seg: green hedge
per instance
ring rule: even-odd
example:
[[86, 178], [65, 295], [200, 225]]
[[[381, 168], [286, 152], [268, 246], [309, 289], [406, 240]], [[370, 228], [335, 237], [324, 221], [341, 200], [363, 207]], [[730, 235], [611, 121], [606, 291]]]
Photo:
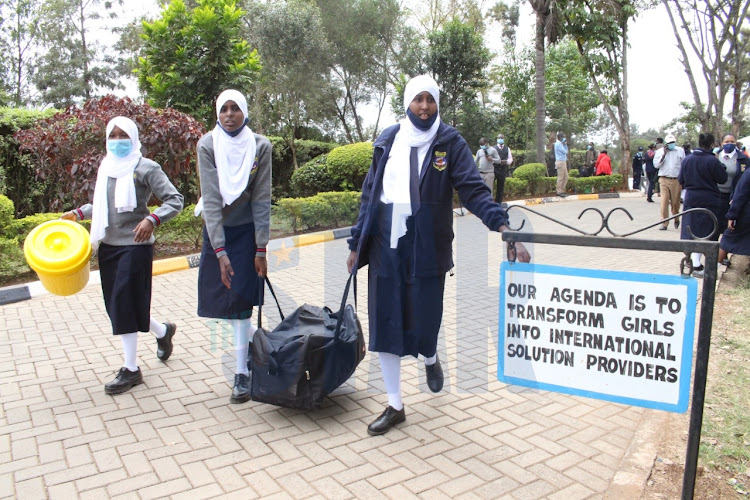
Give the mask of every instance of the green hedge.
[[332, 150], [328, 155], [326, 164], [330, 175], [340, 182], [339, 187], [344, 190], [360, 190], [372, 161], [373, 153], [374, 150], [371, 142], [362, 142], [338, 147]]
[[330, 174], [327, 167], [327, 154], [323, 154], [309, 161], [293, 173], [290, 184], [291, 192], [295, 197], [306, 197], [313, 196], [320, 192], [334, 191], [338, 188], [336, 180]]
[[[272, 176], [274, 187], [274, 200], [292, 194], [290, 191], [290, 184], [292, 177], [295, 172], [292, 154], [291, 150], [283, 138], [275, 136], [269, 136], [268, 138], [271, 142], [273, 147], [272, 168]], [[340, 145], [335, 143], [307, 140], [296, 140], [295, 145], [297, 160], [297, 165], [301, 166], [322, 154], [328, 153]]]
[[273, 207], [273, 216], [287, 221], [294, 232], [346, 226], [356, 223], [361, 195], [358, 191], [350, 192], [328, 192], [305, 198], [286, 198], [279, 200], [277, 206]]

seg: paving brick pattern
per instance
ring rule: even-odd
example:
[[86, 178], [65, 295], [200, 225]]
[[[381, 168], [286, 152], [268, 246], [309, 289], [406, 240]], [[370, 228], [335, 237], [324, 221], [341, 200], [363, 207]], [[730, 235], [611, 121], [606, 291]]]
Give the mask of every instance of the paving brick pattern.
[[[224, 324], [195, 316], [197, 268], [154, 277], [153, 315], [178, 323], [175, 350], [167, 364], [156, 359], [154, 337], [142, 334], [138, 352], [145, 383], [116, 398], [103, 393], [103, 384], [113, 378], [122, 361], [119, 340], [112, 336], [98, 285], [88, 287], [73, 297], [46, 296], [0, 307], [0, 498], [235, 498], [603, 498], [641, 420], [653, 417], [652, 411], [594, 400], [505, 385], [497, 381], [496, 365], [499, 265], [503, 257], [500, 236], [487, 232], [475, 216], [455, 218], [455, 273], [447, 279], [444, 319], [438, 349], [447, 376], [444, 390], [435, 396], [427, 390], [422, 362], [407, 358], [403, 364], [404, 398], [408, 420], [382, 437], [368, 437], [365, 426], [383, 409], [386, 400], [376, 358], [368, 354], [353, 377], [315, 412], [302, 412], [256, 403], [229, 405], [230, 385], [234, 363], [231, 331]], [[304, 302], [337, 306], [345, 279], [346, 242], [340, 240], [278, 252], [270, 256], [270, 275], [286, 311]], [[533, 245], [534, 262], [579, 267], [676, 274], [681, 256], [667, 253]], [[629, 229], [658, 220], [658, 206], [641, 198], [556, 203], [532, 208], [583, 227], [599, 227], [598, 217], [590, 213], [575, 221], [583, 207], [593, 206], [606, 212], [616, 206], [627, 206], [637, 221], [631, 224], [623, 213], [613, 217], [612, 225]], [[568, 232], [532, 215], [524, 228], [540, 232]], [[359, 277], [361, 320], [367, 326], [365, 302], [366, 272]], [[640, 237], [674, 239], [680, 236], [672, 227], [664, 233], [653, 228]], [[274, 325], [278, 319], [274, 308], [264, 308], [265, 324]]]

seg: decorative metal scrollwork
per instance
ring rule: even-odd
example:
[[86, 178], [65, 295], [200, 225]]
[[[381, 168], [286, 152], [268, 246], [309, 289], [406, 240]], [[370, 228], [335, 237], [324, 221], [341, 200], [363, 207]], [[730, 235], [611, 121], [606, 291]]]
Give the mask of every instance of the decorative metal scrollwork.
[[[605, 215], [599, 208], [589, 207], [583, 210], [578, 217], [579, 221], [587, 212], [592, 212], [598, 214], [602, 220], [600, 226], [595, 232], [590, 232], [580, 229], [554, 218], [522, 205], [510, 205], [507, 210], [508, 214], [513, 209], [521, 209], [532, 213], [569, 229], [585, 236], [597, 236], [605, 230], [611, 235], [617, 237], [628, 237], [645, 231], [660, 225], [668, 224], [669, 221], [682, 217], [687, 214], [701, 214], [709, 216], [713, 223], [713, 230], [709, 235], [701, 237], [695, 236], [690, 227], [688, 225], [686, 229], [693, 240], [711, 240], [713, 235], [718, 231], [719, 224], [715, 214], [709, 210], [704, 208], [695, 208], [689, 209], [666, 219], [661, 220], [647, 226], [622, 234], [615, 232], [610, 225], [610, 219], [614, 213], [619, 211], [623, 212], [633, 221], [633, 216], [624, 207], [616, 207], [612, 209]], [[508, 224], [509, 228], [514, 231], [519, 231], [525, 226], [525, 221], [521, 219], [521, 224], [516, 228]]]

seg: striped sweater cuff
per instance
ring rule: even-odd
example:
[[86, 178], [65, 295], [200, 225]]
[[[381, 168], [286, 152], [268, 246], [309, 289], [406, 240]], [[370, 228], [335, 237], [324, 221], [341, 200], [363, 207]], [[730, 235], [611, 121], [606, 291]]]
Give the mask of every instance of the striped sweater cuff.
[[149, 217], [150, 217], [155, 221], [156, 225], [157, 226], [159, 226], [161, 224], [161, 220], [160, 219], [155, 213], [151, 213]]
[[80, 208], [76, 208], [75, 211], [77, 215], [79, 220], [83, 220], [84, 219], [84, 215], [81, 209]]

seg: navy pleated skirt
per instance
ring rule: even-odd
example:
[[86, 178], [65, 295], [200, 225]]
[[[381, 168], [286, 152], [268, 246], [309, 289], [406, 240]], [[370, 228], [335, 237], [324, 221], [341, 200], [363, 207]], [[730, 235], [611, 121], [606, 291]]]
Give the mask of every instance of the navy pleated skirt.
[[[709, 210], [716, 216], [718, 223], [718, 227], [720, 230], [722, 218], [724, 220], [727, 212], [722, 213], [721, 200], [718, 193], [709, 193], [688, 189], [683, 202], [683, 210], [688, 210], [694, 208], [704, 208]], [[691, 239], [689, 228], [696, 237], [708, 237], [715, 229], [713, 221], [708, 214], [700, 213], [690, 213], [682, 217], [681, 238], [687, 240]], [[717, 241], [721, 233], [717, 230], [709, 240]]]
[[145, 245], [113, 246], [101, 243], [97, 252], [100, 271], [101, 283], [106, 309], [111, 321], [114, 335], [138, 332], [148, 332], [150, 324], [150, 310], [152, 279], [153, 245]]
[[368, 282], [369, 350], [375, 352], [386, 352], [401, 356], [421, 354], [426, 357], [433, 356], [436, 352], [438, 335], [442, 319], [445, 275], [430, 277], [417, 277], [413, 276], [414, 264], [414, 229], [413, 218], [407, 219], [407, 233], [399, 239], [397, 249], [390, 249], [390, 235], [392, 212], [392, 205], [379, 203], [376, 226], [370, 239]]
[[202, 317], [225, 319], [244, 319], [251, 316], [253, 306], [259, 305], [259, 286], [261, 282], [255, 270], [254, 261], [256, 250], [254, 223], [232, 227], [224, 226], [225, 246], [234, 274], [231, 280], [231, 288], [227, 289], [222, 282], [219, 263], [209, 239], [205, 224], [203, 230], [203, 244], [200, 259], [198, 281], [198, 315]]

